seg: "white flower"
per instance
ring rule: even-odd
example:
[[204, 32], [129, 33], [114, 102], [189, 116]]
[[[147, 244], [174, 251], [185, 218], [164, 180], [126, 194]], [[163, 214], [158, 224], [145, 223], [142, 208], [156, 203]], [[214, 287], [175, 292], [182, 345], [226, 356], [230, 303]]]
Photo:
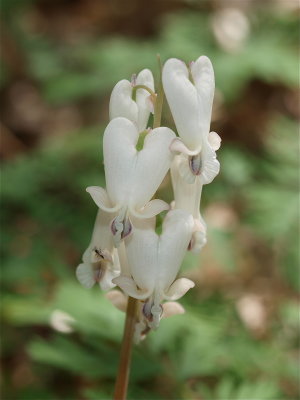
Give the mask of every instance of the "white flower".
[[[145, 339], [146, 336], [152, 328], [149, 325], [149, 316], [145, 316], [145, 301], [138, 300], [138, 304], [137, 311], [135, 328], [134, 337], [134, 341], [136, 344]], [[128, 296], [127, 296], [122, 292], [118, 290], [112, 290], [106, 294], [106, 298], [118, 309], [123, 312], [126, 312], [128, 300]], [[161, 318], [167, 318], [174, 315], [179, 314], [184, 314], [185, 310], [178, 302], [170, 301], [162, 304], [162, 314]], [[151, 315], [150, 318], [151, 321]]]
[[154, 111], [153, 102], [154, 100], [149, 92], [142, 88], [137, 89], [135, 95], [135, 99], [133, 98], [135, 86], [142, 85], [148, 87], [154, 93], [154, 81], [152, 73], [149, 69], [144, 69], [133, 79], [133, 83], [126, 80], [122, 80], [117, 83], [111, 94], [109, 109], [110, 120], [111, 120], [117, 117], [124, 117], [132, 121], [136, 126], [139, 133], [146, 129], [150, 113]]
[[[180, 138], [176, 138], [171, 145], [171, 150], [185, 154], [180, 168], [180, 172], [187, 182], [193, 183], [198, 175], [203, 185], [211, 182], [218, 173], [220, 166], [217, 160], [215, 151], [220, 147], [220, 137], [214, 132], [209, 132], [214, 92], [215, 85], [213, 68], [209, 59], [203, 55], [190, 65], [190, 71], [182, 61], [177, 59], [169, 59], [164, 65], [162, 77], [164, 89]], [[190, 79], [190, 74], [193, 82]]]
[[182, 163], [183, 155], [179, 155], [174, 158], [171, 167], [171, 175], [174, 197], [174, 204], [173, 208], [185, 210], [191, 214], [194, 218], [194, 231], [188, 249], [197, 254], [206, 243], [206, 225], [200, 213], [200, 204], [203, 184], [202, 184], [199, 176], [198, 175], [193, 183], [189, 183], [180, 175], [179, 168]]
[[87, 249], [83, 255], [83, 263], [78, 266], [76, 270], [76, 274], [77, 278], [82, 285], [87, 288], [91, 288], [96, 283], [98, 283], [102, 290], [107, 290], [115, 286], [111, 280], [120, 274], [120, 266], [117, 252], [114, 248], [113, 241], [110, 229], [110, 225], [111, 215], [101, 210], [99, 210], [97, 215], [91, 242]]
[[152, 329], [157, 327], [162, 314], [162, 308], [161, 304], [162, 300], [176, 300], [183, 296], [188, 290], [194, 286], [194, 283], [188, 279], [182, 278], [175, 280], [179, 269], [191, 238], [192, 233], [194, 226], [194, 221], [192, 216], [184, 210], [173, 210], [168, 213], [164, 220], [162, 229], [162, 233], [159, 237], [154, 230], [155, 219], [137, 222], [135, 228], [135, 234], [131, 236], [125, 241], [131, 277], [125, 276], [120, 276], [114, 279], [114, 282], [129, 296], [142, 300], [146, 300], [143, 311], [149, 322], [149, 325]]
[[72, 316], [65, 312], [57, 309], [52, 312], [50, 316], [50, 326], [57, 331], [61, 332], [62, 333], [71, 333], [74, 331], [73, 327], [72, 327], [75, 322], [75, 320]]
[[131, 233], [132, 229], [131, 217], [142, 218], [150, 218], [165, 210], [169, 209], [169, 205], [161, 200], [156, 199], [150, 201], [166, 174], [170, 166], [173, 156], [168, 147], [176, 135], [169, 128], [163, 127], [154, 129], [145, 136], [143, 150], [137, 151], [136, 147], [139, 136], [136, 126], [126, 118], [115, 118], [110, 122], [105, 131], [103, 140], [105, 175], [106, 177], [107, 191], [100, 187], [88, 187], [87, 190], [90, 194], [100, 209], [113, 214], [111, 227], [116, 248], [120, 241]]

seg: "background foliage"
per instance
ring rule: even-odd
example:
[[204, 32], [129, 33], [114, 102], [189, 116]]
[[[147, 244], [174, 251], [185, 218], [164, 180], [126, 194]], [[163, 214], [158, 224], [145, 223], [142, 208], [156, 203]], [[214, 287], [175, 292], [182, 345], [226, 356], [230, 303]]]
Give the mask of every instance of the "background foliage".
[[[297, 121], [299, 117], [298, 76], [298, 48], [299, 6], [297, 0], [260, 2], [252, 1], [227, 1], [225, 5], [243, 14], [230, 20], [224, 11], [224, 2], [202, 0], [155, 2], [118, 1], [2, 0], [2, 63], [1, 86], [2, 130], [1, 261], [2, 333], [2, 398], [6, 400], [107, 399], [111, 397], [118, 360], [124, 316], [110, 304], [98, 289], [84, 290], [75, 279], [74, 272], [89, 241], [96, 212], [95, 206], [85, 191], [85, 186], [104, 185], [101, 142], [103, 131], [108, 120], [108, 103], [110, 91], [116, 82], [148, 66], [157, 73], [156, 53], [160, 53], [163, 60], [174, 56], [189, 61], [204, 53], [211, 58], [215, 68], [217, 86], [212, 127], [224, 139], [219, 154], [222, 170], [211, 186], [205, 187], [202, 204], [203, 213], [208, 225], [208, 243], [199, 257], [187, 255], [183, 267], [184, 275], [196, 281], [196, 287], [181, 300], [187, 314], [163, 320], [158, 330], [134, 350], [129, 399], [279, 400], [299, 398], [299, 370], [297, 365], [299, 340], [298, 307], [298, 186]], [[74, 333], [62, 334], [49, 324], [54, 310], [62, 310], [75, 318]], [[169, 181], [161, 189], [161, 197], [171, 199]], [[166, 122], [173, 124], [166, 107]]]

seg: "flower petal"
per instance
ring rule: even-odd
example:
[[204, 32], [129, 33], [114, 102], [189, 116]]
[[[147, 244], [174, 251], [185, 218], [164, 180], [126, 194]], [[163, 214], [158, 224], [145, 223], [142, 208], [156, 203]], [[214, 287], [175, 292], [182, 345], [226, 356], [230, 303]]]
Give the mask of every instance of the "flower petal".
[[163, 211], [166, 211], [170, 209], [170, 208], [169, 204], [162, 200], [158, 199], [154, 199], [147, 203], [144, 207], [139, 210], [135, 210], [133, 209], [129, 211], [137, 218], [144, 218], [146, 219], [151, 218], [155, 216]]
[[135, 206], [136, 209], [143, 207], [149, 201], [156, 191], [167, 173], [170, 167], [173, 156], [169, 149], [170, 144], [175, 137], [174, 133], [171, 129], [164, 127], [160, 127], [155, 129], [154, 129], [145, 137], [144, 146], [142, 150], [138, 152], [137, 158], [133, 174], [133, 185], [131, 195], [130, 204]]
[[132, 87], [131, 83], [127, 80], [120, 80], [115, 86], [111, 94], [109, 108], [109, 114], [110, 120], [119, 117], [123, 117], [128, 119], [137, 124], [138, 118], [138, 107], [136, 103], [132, 98]]
[[113, 213], [117, 212], [120, 208], [121, 207], [117, 204], [116, 206], [112, 207], [108, 196], [106, 191], [103, 188], [95, 186], [91, 186], [86, 188], [86, 190], [91, 196], [94, 201], [99, 208], [109, 213]]
[[199, 210], [202, 191], [202, 185], [199, 178], [194, 176], [194, 182], [190, 183], [186, 181], [186, 177], [181, 175], [180, 166], [188, 164], [186, 156], [181, 155], [174, 158], [171, 168], [171, 173], [172, 183], [174, 195], [175, 204], [175, 208], [185, 210], [193, 215], [194, 218], [199, 218], [200, 216]]
[[104, 161], [107, 190], [109, 197], [114, 205], [126, 205], [132, 186], [133, 175], [137, 158], [137, 153], [136, 146], [139, 135], [136, 127], [130, 120], [123, 118], [114, 118], [108, 125], [104, 133], [103, 143]]
[[194, 282], [186, 278], [179, 278], [173, 283], [165, 293], [165, 299], [170, 300], [176, 300], [182, 297], [187, 291], [195, 286]]
[[129, 296], [133, 297], [137, 299], [145, 299], [150, 296], [150, 292], [145, 290], [140, 290], [135, 283], [135, 281], [131, 278], [123, 276], [119, 276], [112, 281], [117, 285]]
[[158, 250], [158, 258], [159, 268], [156, 280], [156, 287], [164, 289], [169, 287], [176, 277], [181, 264], [188, 247], [189, 242], [190, 242], [194, 226], [194, 220], [191, 214], [183, 210], [176, 209], [169, 212], [165, 218], [162, 229], [163, 229], [160, 239]]
[[[138, 89], [136, 95], [136, 103], [138, 107], [138, 120], [137, 124], [139, 132], [141, 132], [146, 129], [151, 109], [151, 103], [149, 100], [150, 95], [148, 91], [144, 89]], [[154, 81], [152, 73], [149, 69], [143, 69], [138, 75], [136, 79], [136, 85], [144, 85], [154, 91]]]
[[215, 86], [214, 73], [213, 67], [208, 57], [204, 56], [200, 56], [195, 62], [191, 64], [191, 74], [193, 78], [197, 91], [198, 99], [198, 109], [200, 125], [201, 132], [208, 134], [211, 118], [212, 109], [214, 93]]
[[220, 164], [218, 160], [216, 158], [216, 154], [215, 152], [207, 141], [203, 142], [203, 147], [201, 153], [201, 160], [202, 164], [201, 171], [199, 176], [202, 183], [203, 184], [210, 184], [219, 172], [220, 168]]
[[[132, 122], [124, 118], [116, 118], [109, 123], [105, 131], [103, 144], [104, 152], [104, 159], [107, 189], [110, 198], [114, 204], [119, 204], [124, 206], [128, 204], [133, 208], [137, 209], [143, 207], [150, 200], [165, 176], [169, 168], [173, 156], [169, 150], [169, 146], [175, 135], [170, 129], [161, 127], [153, 130], [146, 136], [143, 149], [138, 152], [135, 147], [138, 139], [138, 133], [137, 129]], [[155, 165], [155, 169], [150, 167]]]
[[163, 304], [163, 313], [162, 318], [166, 318], [177, 314], [181, 314], [185, 313], [185, 310], [182, 305], [177, 302], [170, 301]]
[[200, 125], [199, 118], [198, 97], [196, 89], [189, 79], [189, 72], [187, 66], [180, 60], [172, 58], [167, 61], [163, 67], [162, 78], [165, 94], [173, 116], [178, 133], [187, 147], [191, 150], [196, 150], [201, 144], [201, 133], [199, 130]]
[[189, 150], [180, 138], [175, 138], [171, 143], [170, 147], [170, 151], [175, 152], [177, 152], [185, 154], [191, 156], [198, 154], [200, 150], [200, 148], [193, 151]]
[[77, 267], [76, 272], [76, 276], [78, 280], [84, 287], [89, 289], [93, 287], [93, 286], [96, 282], [94, 275], [93, 269], [91, 265], [89, 264], [81, 264]]
[[215, 132], [210, 132], [208, 136], [208, 141], [211, 146], [215, 151], [219, 149], [221, 145], [221, 139], [219, 135]]
[[[138, 225], [134, 225], [134, 234], [128, 238], [125, 243], [126, 246], [128, 263], [131, 275], [137, 286], [141, 289], [150, 293], [154, 290], [155, 281], [159, 267], [158, 258], [158, 237], [150, 223], [147, 220], [141, 220]], [[143, 225], [142, 221], [146, 221]]]

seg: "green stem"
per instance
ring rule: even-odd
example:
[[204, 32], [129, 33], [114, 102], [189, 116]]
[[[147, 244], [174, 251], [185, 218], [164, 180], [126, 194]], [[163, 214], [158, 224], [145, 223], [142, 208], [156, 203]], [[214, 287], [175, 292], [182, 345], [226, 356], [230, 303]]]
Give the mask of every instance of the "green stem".
[[127, 391], [130, 369], [131, 358], [132, 350], [132, 345], [136, 319], [137, 306], [138, 302], [135, 298], [129, 297], [128, 300], [124, 330], [122, 343], [120, 356], [119, 367], [115, 385], [114, 400], [126, 400]]
[[164, 94], [162, 82], [162, 67], [161, 62], [160, 55], [157, 55], [157, 57], [159, 65], [160, 74], [159, 78], [159, 82], [156, 100], [155, 102], [154, 113], [154, 117], [153, 128], [158, 128], [161, 124], [162, 108], [163, 106]]
[[134, 99], [136, 95], [136, 91], [139, 89], [143, 89], [149, 92], [152, 97], [154, 98], [156, 97], [156, 93], [151, 89], [148, 86], [144, 85], [135, 85], [132, 90], [132, 96]]

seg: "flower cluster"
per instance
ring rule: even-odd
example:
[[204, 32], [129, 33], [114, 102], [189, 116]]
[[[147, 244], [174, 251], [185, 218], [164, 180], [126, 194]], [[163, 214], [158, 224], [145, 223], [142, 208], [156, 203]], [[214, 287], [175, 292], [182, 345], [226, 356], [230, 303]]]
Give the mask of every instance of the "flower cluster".
[[[90, 288], [97, 282], [103, 291], [118, 286], [122, 291], [112, 290], [106, 295], [118, 308], [125, 310], [128, 296], [138, 299], [138, 309], [136, 327], [136, 341], [144, 337], [149, 330], [158, 328], [160, 318], [184, 312], [182, 306], [175, 302], [195, 285], [190, 279], [176, 277], [186, 251], [199, 252], [206, 242], [206, 226], [199, 210], [203, 185], [210, 183], [219, 172], [219, 163], [216, 158], [216, 151], [220, 146], [220, 138], [216, 132], [209, 132], [214, 91], [214, 74], [212, 65], [208, 57], [202, 56], [188, 66], [179, 59], [169, 59], [162, 69], [162, 81], [163, 89], [175, 123], [179, 137], [168, 127], [156, 127], [152, 129], [147, 126], [150, 114], [156, 112], [158, 100], [155, 90], [153, 76], [150, 70], [145, 69], [131, 79], [118, 82], [111, 94], [109, 110], [110, 121], [104, 132], [103, 146], [106, 189], [93, 186], [86, 189], [99, 208], [91, 241], [83, 256], [83, 262], [77, 267], [76, 276], [83, 286]], [[170, 205], [162, 200], [152, 198], [170, 169], [174, 200]], [[156, 232], [156, 216], [163, 211], [167, 211], [160, 236]]]

